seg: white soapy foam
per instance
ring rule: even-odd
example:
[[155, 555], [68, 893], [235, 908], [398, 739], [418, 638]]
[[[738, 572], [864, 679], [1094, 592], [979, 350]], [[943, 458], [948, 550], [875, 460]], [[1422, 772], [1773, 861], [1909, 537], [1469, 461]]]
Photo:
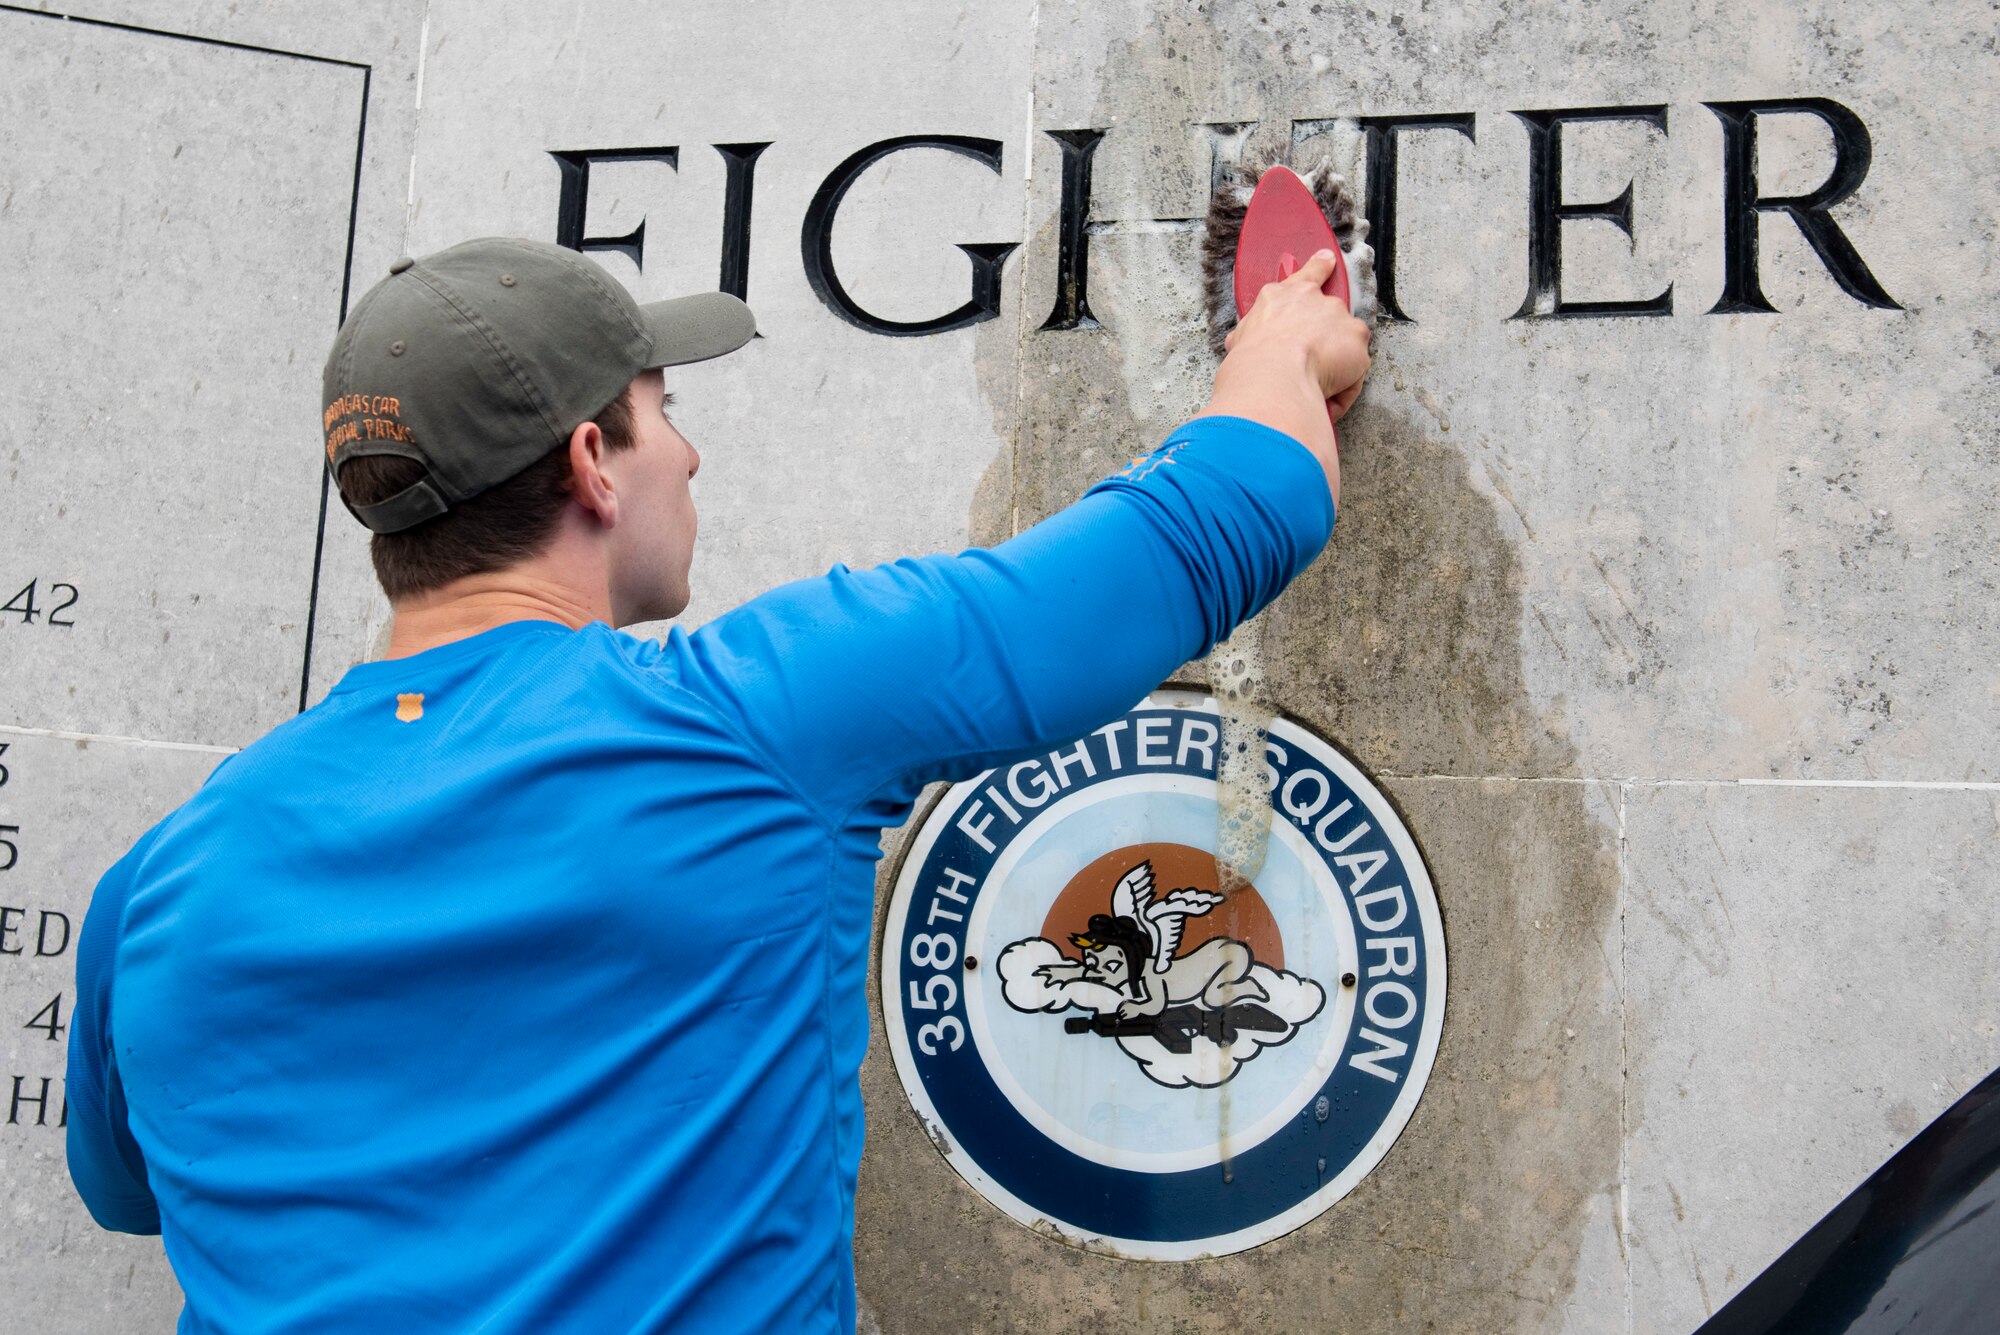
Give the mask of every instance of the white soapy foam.
[[1220, 759], [1217, 773], [1218, 807], [1216, 851], [1220, 892], [1226, 896], [1249, 884], [1263, 867], [1269, 844], [1271, 812], [1264, 767], [1266, 734], [1274, 712], [1266, 697], [1261, 618], [1252, 618], [1210, 654], [1211, 685], [1220, 713]]

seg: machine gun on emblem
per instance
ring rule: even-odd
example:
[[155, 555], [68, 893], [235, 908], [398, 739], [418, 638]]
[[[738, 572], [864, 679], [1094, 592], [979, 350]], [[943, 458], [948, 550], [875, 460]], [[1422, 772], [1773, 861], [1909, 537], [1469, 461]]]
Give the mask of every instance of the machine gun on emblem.
[[1243, 1002], [1216, 1009], [1192, 1005], [1169, 1006], [1156, 1015], [1125, 1018], [1110, 1013], [1087, 1017], [1073, 1016], [1064, 1020], [1064, 1032], [1074, 1034], [1092, 1033], [1108, 1037], [1152, 1037], [1171, 1053], [1182, 1055], [1190, 1053], [1195, 1036], [1204, 1037], [1221, 1048], [1233, 1045], [1241, 1031], [1284, 1032], [1290, 1027], [1283, 1019], [1259, 1003]]

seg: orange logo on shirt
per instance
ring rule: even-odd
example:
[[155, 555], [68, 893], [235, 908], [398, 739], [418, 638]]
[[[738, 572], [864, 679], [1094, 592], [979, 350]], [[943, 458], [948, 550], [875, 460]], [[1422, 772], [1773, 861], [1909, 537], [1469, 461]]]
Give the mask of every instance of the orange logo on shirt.
[[398, 694], [397, 720], [407, 723], [416, 721], [423, 716], [423, 703], [424, 697], [422, 693]]

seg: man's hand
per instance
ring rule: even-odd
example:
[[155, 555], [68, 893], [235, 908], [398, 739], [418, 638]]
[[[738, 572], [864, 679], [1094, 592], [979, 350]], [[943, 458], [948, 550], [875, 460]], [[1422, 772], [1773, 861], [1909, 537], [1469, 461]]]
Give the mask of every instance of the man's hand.
[[1322, 461], [1336, 505], [1339, 497], [1339, 468], [1329, 411], [1336, 418], [1344, 414], [1358, 396], [1370, 365], [1368, 324], [1351, 316], [1345, 303], [1319, 291], [1333, 271], [1334, 253], [1321, 250], [1291, 277], [1263, 288], [1251, 309], [1227, 338], [1227, 355], [1217, 372], [1211, 401], [1199, 416], [1232, 415], [1259, 422], [1299, 439]]
[[1232, 352], [1247, 339], [1259, 348], [1303, 347], [1324, 397], [1334, 404], [1333, 419], [1343, 416], [1358, 395], [1370, 365], [1370, 326], [1350, 314], [1347, 304], [1320, 291], [1334, 270], [1333, 252], [1322, 250], [1289, 278], [1263, 287], [1250, 312], [1229, 333], [1224, 346]]

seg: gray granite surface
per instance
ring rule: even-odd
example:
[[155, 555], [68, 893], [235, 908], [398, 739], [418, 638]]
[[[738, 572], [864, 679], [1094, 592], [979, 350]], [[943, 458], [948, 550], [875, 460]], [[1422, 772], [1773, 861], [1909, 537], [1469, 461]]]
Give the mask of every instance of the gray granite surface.
[[[1224, 1331], [1243, 1327], [1684, 1335], [2000, 1058], [1995, 543], [2000, 375], [1993, 330], [2000, 155], [1989, 8], [1965, 3], [1376, 5], [1288, 0], [660, 5], [383, 0], [338, 8], [199, 0], [106, 0], [74, 21], [0, 12], [0, 601], [34, 581], [34, 617], [0, 608], [0, 826], [19, 825], [20, 862], [0, 878], [27, 952], [0, 955], [0, 1096], [61, 1083], [53, 1041], [25, 1024], [68, 985], [69, 957], [33, 954], [44, 911], [77, 921], [101, 871], [208, 771], [373, 653], [386, 618], [361, 531], [334, 502], [320, 532], [319, 366], [342, 309], [397, 258], [482, 234], [556, 235], [560, 151], [673, 147], [678, 159], [595, 165], [583, 235], [647, 234], [643, 257], [591, 252], [643, 300], [716, 287], [724, 247], [725, 145], [769, 143], [756, 159], [746, 288], [765, 336], [733, 358], [675, 372], [676, 418], [703, 452], [693, 626], [785, 579], [1004, 538], [1059, 508], [1201, 406], [1213, 364], [1202, 343], [1194, 232], [1215, 158], [1303, 140], [1351, 156], [1359, 117], [1459, 114], [1468, 126], [1400, 134], [1395, 296], [1410, 320], [1379, 331], [1372, 387], [1345, 425], [1343, 510], [1331, 548], [1256, 624], [1273, 704], [1340, 743], [1401, 805], [1435, 878], [1451, 946], [1450, 1008], [1432, 1081], [1404, 1138], [1350, 1197], [1289, 1237], [1222, 1260], [1155, 1266], [1096, 1257], [1016, 1227], [939, 1160], [879, 1043], [862, 1078], [871, 1109], [855, 1251], [867, 1318], [880, 1331]], [[98, 1233], [66, 1186], [59, 1133], [16, 1100], [0, 1133], [0, 1332], [169, 1330], [179, 1301], [157, 1243]], [[1891, 307], [1846, 289], [1782, 211], [1750, 223], [1769, 312], [1725, 310], [1729, 107], [1753, 99], [1827, 99], [1866, 126], [1866, 177], [1828, 215]], [[992, 140], [1000, 168], [930, 146], [887, 154], [858, 175], [830, 229], [832, 270], [875, 319], [921, 322], [967, 300], [973, 243], [1007, 244], [994, 318], [943, 334], [892, 338], [837, 317], [809, 280], [804, 235], [816, 191], [850, 154], [906, 134]], [[1564, 301], [1635, 302], [1672, 289], [1670, 314], [1556, 314], [1530, 279], [1532, 112], [1577, 111], [1551, 156], [1568, 205], [1630, 197], [1630, 235], [1600, 216], [1556, 223]], [[1797, 107], [1761, 114], [1751, 188], [1768, 198], [1810, 193], [1859, 146]], [[1098, 130], [1085, 278], [1094, 327], [1060, 328], [1061, 131]]]

